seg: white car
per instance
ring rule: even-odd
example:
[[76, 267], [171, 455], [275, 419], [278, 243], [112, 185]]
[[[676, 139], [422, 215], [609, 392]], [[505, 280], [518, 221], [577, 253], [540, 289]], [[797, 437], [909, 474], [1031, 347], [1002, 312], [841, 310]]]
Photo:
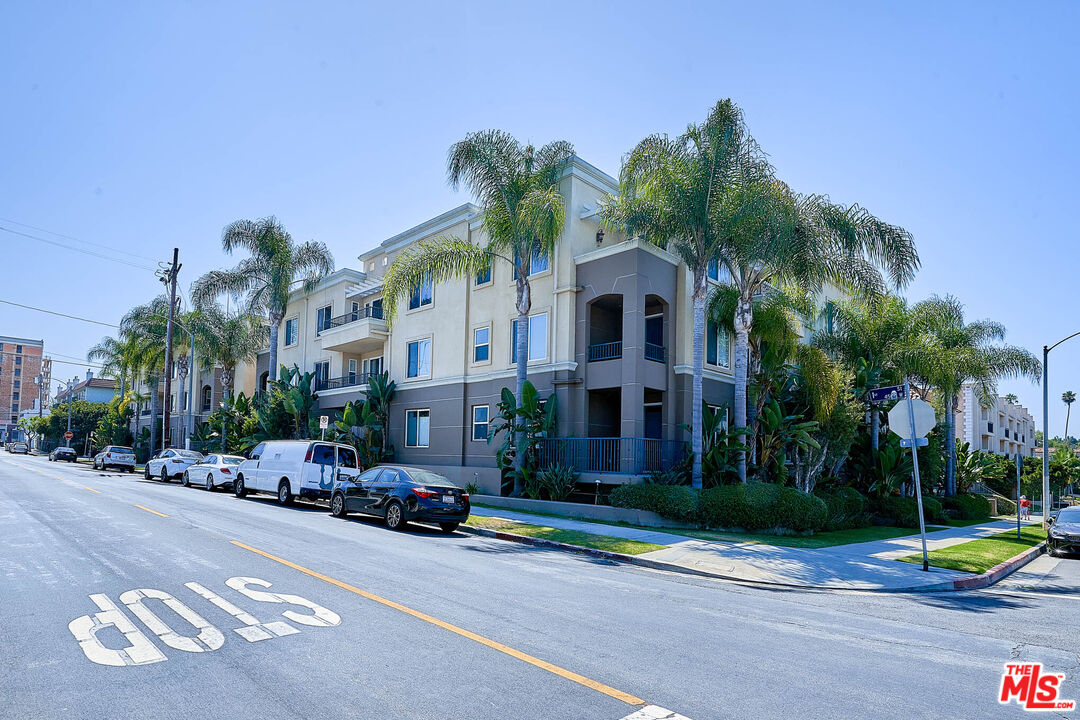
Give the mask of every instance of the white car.
[[147, 480], [156, 476], [166, 483], [172, 478], [182, 478], [186, 470], [204, 457], [201, 452], [179, 449], [166, 449], [156, 454], [144, 465], [144, 476]]
[[233, 486], [235, 496], [243, 498], [248, 492], [264, 492], [276, 495], [280, 504], [288, 505], [296, 498], [330, 498], [336, 477], [358, 475], [356, 451], [352, 446], [325, 441], [300, 440], [296, 441], [267, 441], [256, 446], [237, 470], [237, 478]]
[[102, 449], [93, 459], [93, 469], [108, 470], [109, 467], [113, 467], [130, 472], [134, 472], [136, 462], [134, 452], [131, 447], [125, 446], [109, 445]]
[[218, 487], [232, 487], [236, 477], [238, 466], [246, 459], [241, 456], [218, 454], [212, 454], [193, 464], [184, 472], [183, 483], [186, 488], [191, 484], [201, 485], [208, 491], [212, 491]]
[[11, 447], [10, 453], [17, 454], [19, 453], [24, 454], [29, 454], [28, 445], [24, 442], [14, 442]]

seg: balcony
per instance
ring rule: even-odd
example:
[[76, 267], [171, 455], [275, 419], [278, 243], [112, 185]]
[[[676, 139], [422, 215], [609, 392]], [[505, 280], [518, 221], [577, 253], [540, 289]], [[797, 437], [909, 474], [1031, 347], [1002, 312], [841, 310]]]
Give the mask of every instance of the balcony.
[[649, 342], [645, 342], [644, 347], [644, 355], [645, 359], [657, 362], [664, 363], [666, 360], [666, 351], [665, 346]]
[[649, 472], [667, 470], [681, 462], [685, 455], [685, 443], [680, 441], [633, 437], [614, 437], [580, 438], [546, 438], [538, 441], [540, 467], [545, 468], [555, 465], [569, 466], [582, 473], [641, 475]]
[[617, 341], [590, 345], [588, 349], [588, 361], [591, 362], [607, 360], [618, 359], [622, 357], [622, 341]]
[[357, 372], [334, 378], [326, 378], [316, 377], [313, 383], [313, 388], [316, 392], [336, 390], [362, 386], [368, 384], [371, 373]]
[[327, 327], [318, 332], [318, 337], [324, 349], [340, 352], [358, 354], [382, 348], [388, 333], [381, 306], [370, 306], [330, 319]]

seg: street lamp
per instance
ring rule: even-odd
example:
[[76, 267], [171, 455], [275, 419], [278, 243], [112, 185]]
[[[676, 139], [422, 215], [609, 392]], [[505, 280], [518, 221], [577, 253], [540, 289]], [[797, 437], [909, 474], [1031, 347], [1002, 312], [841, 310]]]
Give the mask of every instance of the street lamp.
[[[67, 429], [68, 434], [71, 432], [71, 414], [73, 395], [73, 389], [76, 383], [74, 379], [68, 381], [67, 385], [68, 397]], [[67, 440], [66, 436], [64, 440]]]
[[1043, 390], [1043, 445], [1042, 449], [1043, 473], [1042, 505], [1043, 523], [1044, 529], [1049, 527], [1049, 514], [1050, 510], [1049, 503], [1050, 492], [1049, 487], [1049, 444], [1050, 436], [1048, 428], [1048, 353], [1061, 344], [1079, 335], [1080, 330], [1049, 346], [1043, 345], [1043, 376], [1042, 380]]

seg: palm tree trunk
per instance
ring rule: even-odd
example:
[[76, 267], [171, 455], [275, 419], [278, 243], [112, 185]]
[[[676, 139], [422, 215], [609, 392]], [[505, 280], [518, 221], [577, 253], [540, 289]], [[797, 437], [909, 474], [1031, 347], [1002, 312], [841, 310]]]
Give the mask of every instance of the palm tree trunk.
[[956, 398], [955, 394], [950, 394], [946, 399], [945, 415], [946, 431], [946, 495], [953, 496], [956, 492], [956, 451], [955, 428], [955, 410]]
[[222, 453], [226, 453], [227, 433], [228, 413], [231, 397], [230, 386], [226, 385], [223, 389], [224, 399], [224, 411], [222, 417], [222, 436], [221, 449]]
[[157, 394], [157, 382], [148, 382], [151, 391], [150, 406], [150, 456], [154, 456], [156, 445], [156, 418], [158, 401]]
[[276, 313], [272, 313], [269, 318], [270, 322], [269, 329], [269, 358], [268, 377], [269, 381], [277, 380], [278, 370], [278, 344], [280, 325], [283, 314]]
[[695, 268], [694, 289], [692, 296], [693, 306], [693, 317], [692, 340], [693, 346], [692, 373], [691, 449], [693, 457], [691, 475], [692, 487], [701, 489], [703, 485], [702, 463], [703, 445], [703, 371], [705, 336], [705, 306], [707, 289], [704, 268]]
[[[747, 421], [748, 360], [749, 332], [753, 317], [752, 297], [747, 297], [741, 293], [737, 304], [734, 322], [735, 333], [734, 368], [735, 379], [734, 398], [734, 422], [740, 433], [737, 438], [739, 445], [745, 445], [747, 440], [745, 433]], [[741, 450], [738, 453], [738, 474], [741, 482], [747, 482], [747, 468], [745, 451]]]
[[1071, 412], [1071, 403], [1066, 403], [1067, 407], [1067, 415], [1064, 433], [1064, 439], [1068, 445], [1068, 432], [1069, 420]]
[[[527, 377], [528, 349], [528, 314], [531, 308], [531, 288], [523, 273], [519, 273], [516, 288], [517, 293], [516, 304], [518, 316], [515, 342], [516, 346], [516, 389], [515, 393], [516, 401], [520, 404], [522, 399], [523, 387]], [[514, 471], [514, 488], [511, 496], [517, 497], [521, 496], [524, 490], [524, 482], [520, 471], [524, 460], [524, 453], [515, 451], [512, 467]], [[518, 428], [514, 431], [514, 447], [518, 449], [521, 439], [521, 432]]]

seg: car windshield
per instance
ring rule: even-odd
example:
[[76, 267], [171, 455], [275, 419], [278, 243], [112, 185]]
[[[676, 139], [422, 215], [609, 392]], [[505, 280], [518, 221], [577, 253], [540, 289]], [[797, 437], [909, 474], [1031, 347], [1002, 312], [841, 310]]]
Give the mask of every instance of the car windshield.
[[1061, 510], [1058, 517], [1058, 522], [1076, 523], [1080, 523], [1080, 506], [1076, 506], [1070, 507]]
[[412, 468], [408, 468], [407, 473], [415, 483], [422, 485], [443, 486], [455, 486], [446, 477], [429, 471]]
[[120, 453], [129, 453], [133, 452], [130, 447], [120, 446], [112, 446], [110, 449], [111, 452]]
[[229, 465], [238, 465], [243, 462], [243, 458], [237, 457], [224, 456], [220, 460], [222, 464]]
[[178, 456], [182, 457], [198, 459], [202, 459], [203, 455], [197, 451], [183, 450], [175, 451]]

